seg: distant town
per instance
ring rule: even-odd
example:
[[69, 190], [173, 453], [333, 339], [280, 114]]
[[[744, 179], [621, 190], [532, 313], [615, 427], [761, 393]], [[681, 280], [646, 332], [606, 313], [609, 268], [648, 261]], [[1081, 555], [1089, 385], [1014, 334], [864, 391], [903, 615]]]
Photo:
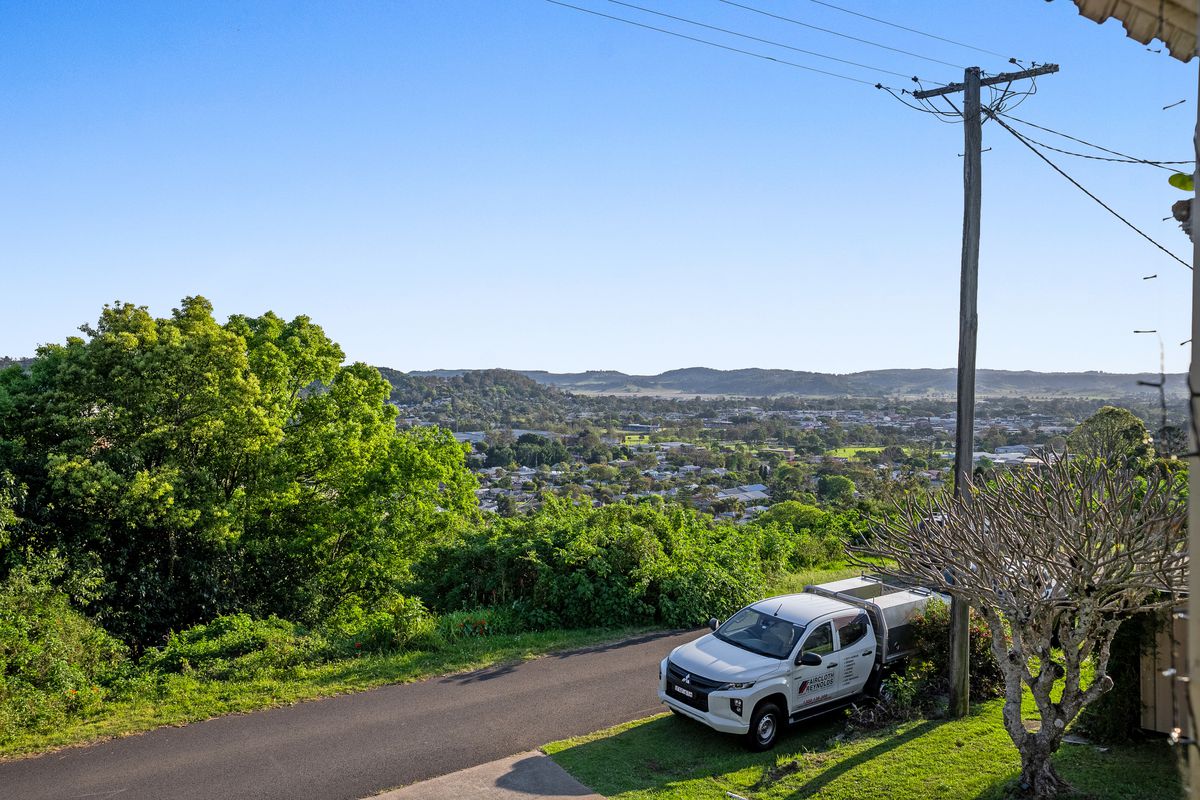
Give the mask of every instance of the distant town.
[[[822, 399], [779, 397], [756, 400], [711, 398], [675, 399], [569, 394], [514, 372], [491, 370], [451, 375], [396, 378], [397, 373], [384, 372], [398, 385], [393, 397], [403, 427], [438, 425], [451, 429], [455, 438], [471, 448], [467, 460], [479, 481], [479, 508], [508, 516], [537, 509], [547, 494], [591, 501], [595, 506], [654, 497], [679, 503], [739, 524], [753, 519], [775, 503], [790, 500], [838, 506], [869, 505], [906, 492], [940, 490], [953, 472], [954, 404], [944, 400]], [[1047, 455], [1046, 446], [1062, 442], [1081, 420], [1110, 401], [1099, 399], [1034, 400], [1006, 398], [980, 402], [975, 428], [974, 470], [985, 472], [1029, 466]], [[1129, 406], [1145, 418], [1148, 428], [1183, 442], [1174, 411], [1166, 427], [1150, 396], [1112, 400]], [[514, 421], [541, 426], [520, 428]]]

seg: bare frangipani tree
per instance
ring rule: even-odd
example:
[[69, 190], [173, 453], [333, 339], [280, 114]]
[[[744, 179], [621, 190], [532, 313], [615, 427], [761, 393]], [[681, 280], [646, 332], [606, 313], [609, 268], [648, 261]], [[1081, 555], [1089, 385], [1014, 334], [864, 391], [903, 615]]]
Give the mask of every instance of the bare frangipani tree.
[[[1036, 798], [1052, 797], [1069, 789], [1050, 761], [1070, 723], [1082, 709], [1113, 686], [1107, 670], [1113, 637], [1122, 620], [1137, 612], [1170, 606], [1187, 584], [1185, 477], [1159, 467], [1140, 474], [1093, 458], [1063, 457], [974, 486], [957, 501], [948, 492], [924, 502], [907, 501], [898, 505], [895, 514], [875, 527], [871, 543], [859, 551], [895, 564], [887, 569], [967, 601], [986, 621], [1005, 683], [1004, 726], [1021, 754], [1020, 791]], [[1021, 713], [1022, 691], [1027, 687], [1036, 703], [1040, 719], [1026, 724]], [[1056, 681], [1062, 684], [1061, 698], [1051, 699]], [[1086, 679], [1090, 659], [1093, 679]]]

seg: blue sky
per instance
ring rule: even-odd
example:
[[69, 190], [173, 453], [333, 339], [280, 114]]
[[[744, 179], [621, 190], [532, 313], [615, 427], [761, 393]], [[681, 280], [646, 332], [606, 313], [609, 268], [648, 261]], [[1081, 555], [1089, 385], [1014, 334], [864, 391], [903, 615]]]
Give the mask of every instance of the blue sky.
[[[39, 343], [63, 340], [113, 300], [136, 302], [163, 316], [187, 294], [210, 297], [219, 313], [310, 315], [355, 359], [402, 369], [464, 367], [651, 372], [685, 366], [789, 368], [841, 373], [876, 368], [953, 366], [956, 351], [961, 202], [962, 128], [903, 107], [881, 91], [604, 20], [537, 0], [352, 3], [22, 3], [0, 0], [0, 264], [0, 354], [29, 355]], [[1161, 330], [1170, 371], [1186, 368], [1190, 274], [1104, 212], [993, 123], [985, 126], [979, 366], [1006, 369], [1140, 371], [1158, 368], [1158, 341], [1133, 329]], [[1016, 57], [1062, 65], [1014, 115], [1152, 160], [1190, 158], [1197, 70], [1126, 39], [1119, 25], [1087, 22], [1067, 1], [839, 2], [842, 6]], [[632, 0], [640, 5], [931, 81], [961, 80], [961, 70], [838, 38], [708, 0]], [[1167, 171], [1053, 155], [1055, 162], [1188, 262], [1191, 244], [1166, 216], [1181, 193], [1166, 184]], [[804, 0], [747, 0], [754, 6], [947, 62], [1001, 71], [1004, 60], [880, 25]], [[669, 22], [600, 0], [571, 0], [574, 4], [899, 87], [912, 82]], [[1035, 138], [1076, 150], [1071, 143], [1040, 132]]]

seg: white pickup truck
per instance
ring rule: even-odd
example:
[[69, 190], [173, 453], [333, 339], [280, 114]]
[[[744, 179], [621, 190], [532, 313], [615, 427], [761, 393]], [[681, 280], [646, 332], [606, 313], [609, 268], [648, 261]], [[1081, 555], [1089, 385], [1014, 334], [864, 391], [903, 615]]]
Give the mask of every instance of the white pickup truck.
[[771, 749], [783, 725], [846, 705], [858, 697], [878, 690], [884, 668], [909, 654], [909, 623], [937, 593], [925, 589], [893, 586], [876, 577], [863, 576], [805, 588], [804, 592], [764, 599], [739, 611], [723, 624], [709, 620], [713, 632], [673, 650], [660, 666], [658, 698], [677, 714], [701, 722], [718, 731], [742, 735], [752, 750]]

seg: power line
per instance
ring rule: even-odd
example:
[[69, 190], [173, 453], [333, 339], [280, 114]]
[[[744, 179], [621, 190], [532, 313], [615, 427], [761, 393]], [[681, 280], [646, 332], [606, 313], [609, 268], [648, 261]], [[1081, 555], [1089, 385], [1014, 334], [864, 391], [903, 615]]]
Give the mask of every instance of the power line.
[[808, 66], [750, 51], [691, 36], [666, 29], [607, 14], [556, 0], [545, 0], [546, 2], [585, 13], [668, 35], [732, 52], [737, 53], [772, 62], [869, 86], [878, 86], [879, 84], [866, 80]]
[[[1153, 161], [1139, 158], [1095, 144], [1077, 137], [1034, 123], [1016, 117], [1002, 112], [1004, 116], [1013, 121], [1028, 126], [1077, 142], [1084, 145], [1119, 157], [1123, 160], [1130, 163], [1138, 163], [1168, 168], [1162, 165], [1181, 165], [1194, 164], [1195, 160], [1175, 161]], [[1117, 160], [1115, 159], [1102, 159], [1096, 156], [1090, 156], [1062, 150], [1045, 145], [1041, 146], [1070, 155], [1077, 155], [1081, 157], [1102, 160]]]
[[729, 0], [719, 0], [722, 2], [755, 13], [847, 39], [934, 63], [959, 69], [966, 69], [961, 65], [928, 57], [909, 51], [892, 47], [876, 42], [842, 33], [837, 31], [806, 23], [796, 19], [779, 15], [757, 8]]
[[[620, 0], [608, 0], [608, 2], [654, 15], [738, 37], [806, 54], [881, 73], [909, 79], [910, 75], [841, 58], [742, 33], [690, 19], [647, 8]], [[939, 85], [946, 84], [930, 81]]]
[[983, 108], [984, 112], [1063, 177], [1111, 214], [1152, 244], [1188, 269], [1192, 269], [1191, 265], [1184, 261], [1144, 232], [1112, 208], [1055, 164], [1020, 133], [1007, 124], [989, 109]]
[[849, 9], [821, 0], [809, 0], [811, 2], [895, 28], [913, 33], [975, 51], [1002, 58], [1007, 58], [1003, 54], [990, 50], [961, 42], [895, 23]]

